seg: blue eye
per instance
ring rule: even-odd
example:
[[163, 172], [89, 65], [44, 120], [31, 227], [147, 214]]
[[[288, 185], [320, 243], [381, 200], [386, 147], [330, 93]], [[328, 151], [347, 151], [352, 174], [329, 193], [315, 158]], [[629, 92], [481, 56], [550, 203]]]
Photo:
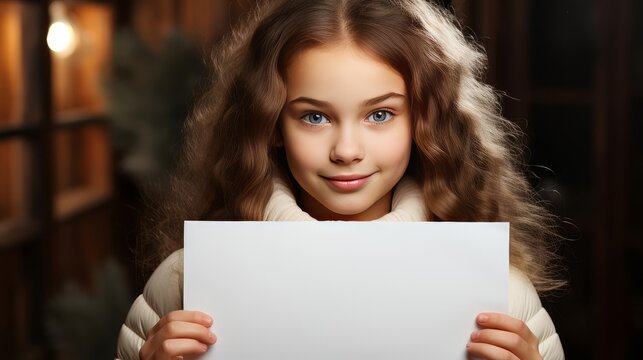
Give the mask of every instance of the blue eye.
[[327, 118], [322, 114], [317, 112], [312, 112], [303, 116], [302, 120], [307, 123], [309, 124], [316, 125], [324, 124], [329, 122]]
[[383, 110], [379, 110], [374, 112], [369, 115], [368, 120], [369, 122], [378, 123], [382, 123], [387, 121], [391, 119], [393, 115], [390, 111]]

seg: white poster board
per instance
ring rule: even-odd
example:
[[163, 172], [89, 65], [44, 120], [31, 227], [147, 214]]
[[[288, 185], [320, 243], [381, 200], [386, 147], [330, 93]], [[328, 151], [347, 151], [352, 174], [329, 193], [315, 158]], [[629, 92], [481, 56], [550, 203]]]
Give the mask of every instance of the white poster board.
[[465, 347], [475, 326], [475, 316], [482, 311], [507, 312], [509, 223], [379, 222], [229, 222], [189, 221], [185, 223], [184, 280], [184, 309], [207, 312], [215, 319], [212, 329], [219, 339], [201, 359], [226, 360], [304, 360], [353, 359], [383, 360], [398, 359], [465, 359]]

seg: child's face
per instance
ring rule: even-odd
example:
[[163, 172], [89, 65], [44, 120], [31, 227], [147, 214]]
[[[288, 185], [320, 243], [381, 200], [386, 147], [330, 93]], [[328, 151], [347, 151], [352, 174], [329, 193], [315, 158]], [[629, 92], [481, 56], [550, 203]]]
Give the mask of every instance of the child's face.
[[412, 127], [405, 82], [399, 73], [385, 63], [345, 41], [332, 46], [311, 48], [295, 56], [289, 64], [287, 72], [287, 99], [281, 115], [281, 128], [289, 169], [302, 189], [300, 204], [304, 210], [317, 219], [352, 220], [371, 220], [389, 213], [393, 188], [403, 175], [409, 162], [412, 143]]

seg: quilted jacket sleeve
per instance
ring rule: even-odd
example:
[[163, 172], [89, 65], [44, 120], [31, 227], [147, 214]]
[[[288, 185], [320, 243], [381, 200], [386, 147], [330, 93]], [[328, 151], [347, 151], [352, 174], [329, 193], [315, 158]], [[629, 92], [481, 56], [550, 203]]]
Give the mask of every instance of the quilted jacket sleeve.
[[538, 295], [533, 285], [527, 277], [518, 270], [511, 268], [509, 276], [509, 315], [522, 320], [539, 339], [539, 351], [545, 360], [564, 360], [564, 354], [562, 346], [554, 325], [548, 313], [542, 306]]
[[170, 312], [182, 308], [183, 278], [183, 250], [177, 250], [162, 262], [149, 279], [142, 294], [134, 301], [119, 334], [116, 358], [124, 360], [139, 360], [139, 351], [145, 341], [148, 332], [158, 321], [161, 317]]

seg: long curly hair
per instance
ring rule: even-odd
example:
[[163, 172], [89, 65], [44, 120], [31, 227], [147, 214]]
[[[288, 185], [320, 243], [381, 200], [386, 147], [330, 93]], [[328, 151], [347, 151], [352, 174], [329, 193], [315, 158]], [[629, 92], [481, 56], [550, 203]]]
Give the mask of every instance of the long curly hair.
[[274, 176], [288, 177], [289, 172], [282, 148], [275, 145], [279, 132], [279, 116], [286, 99], [285, 76], [288, 64], [295, 54], [308, 48], [340, 41], [349, 41], [390, 65], [402, 75], [405, 81], [413, 115], [414, 143], [407, 175], [415, 178], [420, 185], [430, 221], [510, 221], [510, 262], [530, 278], [539, 292], [554, 289], [561, 285], [552, 272], [556, 239], [555, 220], [538, 202], [526, 179], [522, 162], [522, 135], [518, 127], [501, 116], [498, 97], [492, 88], [481, 81], [486, 65], [486, 57], [479, 47], [465, 38], [455, 18], [445, 10], [424, 0], [279, 0], [261, 2], [246, 20], [239, 23], [246, 24], [229, 35], [224, 44], [216, 49], [212, 85], [186, 122], [182, 160], [175, 171], [167, 197], [152, 207], [154, 214], [148, 218], [146, 237], [156, 250], [151, 266], [181, 246], [183, 220], [262, 220], [265, 207], [273, 190]]

